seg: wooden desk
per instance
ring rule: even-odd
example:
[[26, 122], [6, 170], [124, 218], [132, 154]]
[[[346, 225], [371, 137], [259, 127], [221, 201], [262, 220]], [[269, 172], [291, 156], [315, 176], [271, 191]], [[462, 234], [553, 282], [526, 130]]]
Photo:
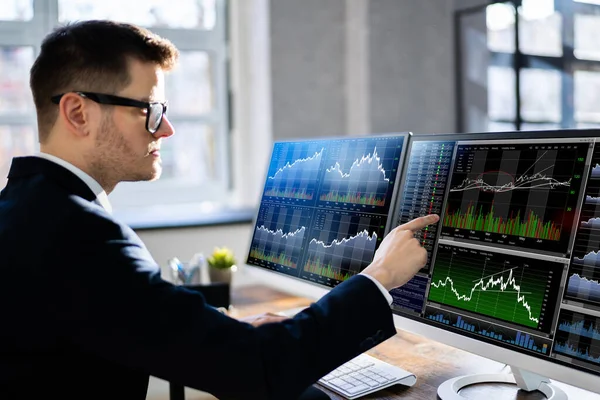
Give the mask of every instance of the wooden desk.
[[[507, 371], [505, 365], [398, 329], [398, 334], [367, 352], [371, 355], [410, 371], [417, 376], [417, 383], [410, 388], [399, 385], [362, 397], [366, 399], [418, 399], [429, 400], [437, 398], [437, 387], [445, 380], [462, 375], [477, 373], [494, 373]], [[241, 317], [268, 312], [276, 312], [311, 304], [310, 300], [283, 293], [265, 286], [247, 286], [232, 291], [232, 316]], [[530, 393], [517, 391], [515, 385], [505, 384], [486, 384], [482, 385], [474, 385], [463, 390], [461, 394], [471, 399], [507, 399], [532, 400], [545, 399], [544, 395], [537, 391]], [[600, 395], [585, 391], [558, 382], [555, 384], [566, 391], [570, 400], [600, 400]], [[316, 386], [325, 391], [335, 400], [344, 398], [318, 385]]]

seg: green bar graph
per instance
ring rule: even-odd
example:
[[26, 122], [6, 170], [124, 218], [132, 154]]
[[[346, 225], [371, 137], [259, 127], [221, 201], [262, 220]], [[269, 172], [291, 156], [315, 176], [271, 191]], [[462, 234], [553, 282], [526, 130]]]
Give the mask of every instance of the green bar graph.
[[471, 202], [463, 214], [459, 209], [451, 213], [446, 207], [443, 225], [448, 227], [511, 235], [541, 239], [559, 241], [561, 234], [561, 227], [556, 225], [553, 221], [544, 222], [540, 217], [530, 210], [523, 221], [520, 210], [514, 216], [512, 212], [506, 219], [495, 216], [495, 209], [493, 203], [488, 213], [484, 213], [482, 205], [477, 212], [474, 205]]

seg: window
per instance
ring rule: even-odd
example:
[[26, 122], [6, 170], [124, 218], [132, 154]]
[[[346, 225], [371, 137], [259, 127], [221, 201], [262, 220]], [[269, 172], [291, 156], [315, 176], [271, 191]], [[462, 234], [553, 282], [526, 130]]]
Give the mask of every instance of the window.
[[[456, 20], [459, 55], [457, 72], [458, 86], [457, 101], [459, 105], [458, 126], [459, 131], [480, 131], [550, 129], [600, 126], [600, 26], [600, 0], [511, 0], [458, 11]], [[483, 74], [487, 76], [483, 79], [473, 79]]]
[[126, 210], [132, 207], [216, 200], [224, 198], [229, 189], [228, 134], [229, 130], [226, 9], [225, 0], [147, 0], [143, 2], [127, 2], [120, 0], [4, 0], [0, 11], [0, 188], [4, 187], [11, 157], [30, 154], [38, 150], [35, 111], [29, 88], [29, 71], [44, 36], [56, 26], [69, 21], [92, 19], [111, 19], [145, 26], [161, 36], [170, 39], [179, 49], [181, 54], [179, 66], [166, 76], [166, 90], [169, 103], [169, 117], [176, 129], [176, 135], [163, 143], [163, 174], [160, 180], [151, 183], [121, 183], [110, 196], [115, 210]]

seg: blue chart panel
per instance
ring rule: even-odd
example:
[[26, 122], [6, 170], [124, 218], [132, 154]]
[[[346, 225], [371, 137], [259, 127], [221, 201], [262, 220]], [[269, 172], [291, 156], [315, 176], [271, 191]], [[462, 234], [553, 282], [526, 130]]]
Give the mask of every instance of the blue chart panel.
[[582, 336], [596, 340], [600, 342], [600, 319], [598, 318], [571, 311], [567, 310], [563, 310], [560, 315], [558, 330], [570, 334]]
[[590, 218], [586, 220], [582, 220], [581, 222], [581, 226], [582, 228], [593, 229], [600, 229], [600, 217], [593, 217], [595, 218]]
[[596, 206], [600, 205], [600, 197], [596, 197], [587, 195], [585, 201], [586, 204], [596, 205]]
[[599, 164], [595, 164], [592, 168], [591, 174], [591, 178], [594, 179], [600, 179], [600, 166]]
[[354, 141], [332, 142], [324, 164], [324, 175], [319, 194], [319, 201], [326, 205], [349, 204], [355, 206], [355, 209], [367, 209], [372, 212], [385, 213], [389, 210], [391, 198], [402, 151], [403, 143], [403, 137], [386, 137], [370, 139], [358, 139]]
[[303, 262], [301, 277], [323, 284], [333, 286], [360, 272], [372, 261], [375, 251], [383, 237], [385, 225], [385, 217], [374, 214], [327, 210], [319, 210], [314, 217], [311, 233], [308, 239], [306, 255]]
[[392, 289], [390, 293], [393, 299], [392, 308], [401, 311], [411, 311], [418, 314], [422, 314], [425, 300], [425, 294], [429, 278], [417, 275], [404, 285], [400, 287]]
[[573, 247], [573, 254], [568, 275], [569, 276], [567, 289], [564, 294], [566, 302], [571, 299], [578, 302], [583, 302], [600, 309], [600, 181], [600, 149], [597, 144], [592, 159], [593, 166], [588, 180], [585, 195], [585, 200], [581, 210], [580, 220]]
[[302, 251], [303, 242], [307, 235], [308, 225], [310, 221], [311, 211], [305, 208], [294, 206], [267, 204], [263, 203], [260, 208], [248, 258], [248, 264], [263, 266], [293, 275], [298, 275], [296, 271]]
[[580, 276], [579, 274], [574, 274], [570, 276], [568, 283], [567, 292], [568, 296], [574, 297], [581, 300], [586, 300], [590, 302], [600, 304], [600, 281], [598, 280], [589, 279], [584, 276]]
[[287, 200], [309, 204], [314, 203], [321, 164], [325, 150], [325, 141], [320, 142], [288, 143], [277, 143], [274, 148], [265, 185], [263, 199], [282, 200]]
[[585, 361], [587, 366], [596, 371], [600, 371], [600, 318], [568, 310], [562, 310], [559, 316], [559, 322], [554, 345], [554, 352]]
[[543, 355], [549, 355], [552, 342], [545, 337], [499, 325], [486, 322], [480, 319], [472, 318], [466, 315], [460, 315], [453, 313], [449, 313], [433, 307], [427, 307], [424, 317], [431, 322], [446, 325], [462, 332], [468, 332], [473, 336], [507, 344], [517, 347], [522, 350], [525, 350]]

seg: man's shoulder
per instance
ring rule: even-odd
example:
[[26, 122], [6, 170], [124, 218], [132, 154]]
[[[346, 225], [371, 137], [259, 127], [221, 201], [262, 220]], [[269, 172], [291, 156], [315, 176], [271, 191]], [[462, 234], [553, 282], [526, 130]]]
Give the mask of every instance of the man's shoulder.
[[19, 182], [11, 183], [4, 189], [0, 198], [0, 215], [4, 223], [19, 229], [31, 230], [32, 227], [45, 232], [87, 232], [94, 234], [91, 229], [101, 227], [123, 234], [128, 229], [125, 225], [118, 222], [96, 201], [91, 201], [78, 193], [74, 193], [56, 182], [41, 175], [18, 180]]

